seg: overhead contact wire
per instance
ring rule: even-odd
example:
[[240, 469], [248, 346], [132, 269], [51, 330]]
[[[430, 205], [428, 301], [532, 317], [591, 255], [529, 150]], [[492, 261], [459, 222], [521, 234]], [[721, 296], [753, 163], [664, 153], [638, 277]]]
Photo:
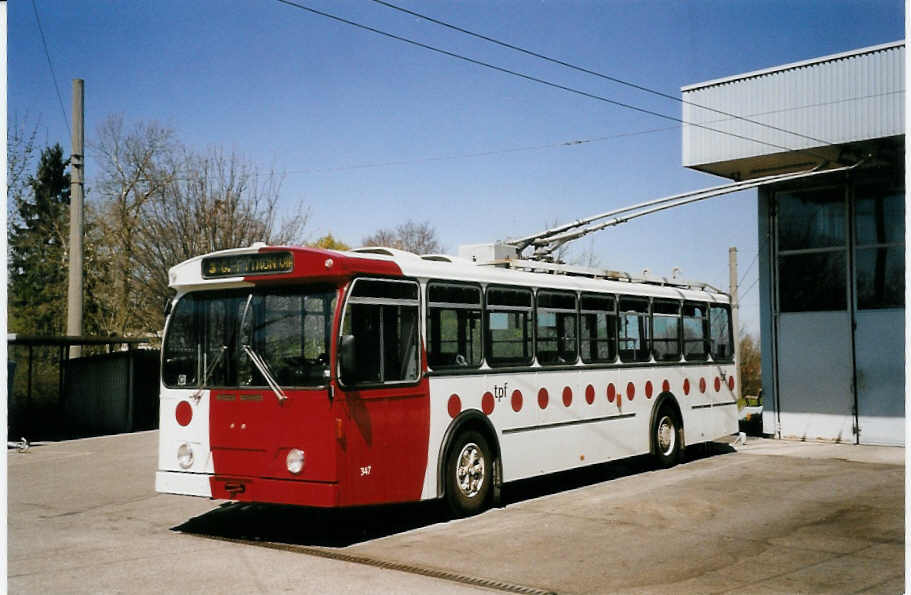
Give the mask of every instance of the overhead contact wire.
[[672, 116], [637, 106], [557, 83], [475, 59], [433, 46], [322, 11], [313, 8], [290, 0], [275, 0], [278, 2], [293, 7], [345, 24], [437, 53], [533, 82], [610, 104], [630, 110], [725, 135], [787, 151], [800, 151], [813, 155], [819, 159], [827, 162], [827, 157], [815, 154], [807, 149], [796, 149], [727, 131], [716, 129], [702, 124], [691, 122]]
[[404, 8], [383, 0], [371, 0], [376, 3], [473, 37], [555, 64], [580, 72], [594, 76], [647, 93], [678, 102], [682, 104], [716, 113], [727, 117], [799, 137], [826, 145], [833, 144], [827, 141], [786, 129], [714, 108], [702, 105], [635, 83], [583, 67], [502, 41], [414, 11]]

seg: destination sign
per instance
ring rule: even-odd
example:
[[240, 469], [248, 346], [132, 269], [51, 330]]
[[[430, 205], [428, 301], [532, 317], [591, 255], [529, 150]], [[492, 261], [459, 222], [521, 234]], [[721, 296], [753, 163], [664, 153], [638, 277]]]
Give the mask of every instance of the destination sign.
[[293, 269], [293, 255], [288, 252], [264, 252], [266, 253], [245, 254], [226, 256], [215, 256], [202, 259], [202, 276], [207, 279], [212, 278], [263, 275], [290, 273]]

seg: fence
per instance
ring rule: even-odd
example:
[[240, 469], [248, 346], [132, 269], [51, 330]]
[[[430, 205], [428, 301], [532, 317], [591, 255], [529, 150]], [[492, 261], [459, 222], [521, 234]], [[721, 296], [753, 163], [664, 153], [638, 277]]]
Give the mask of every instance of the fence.
[[[157, 428], [159, 351], [148, 348], [150, 340], [119, 337], [39, 337], [8, 335], [8, 439], [53, 440]], [[83, 346], [84, 357], [69, 360], [69, 349], [77, 344]]]

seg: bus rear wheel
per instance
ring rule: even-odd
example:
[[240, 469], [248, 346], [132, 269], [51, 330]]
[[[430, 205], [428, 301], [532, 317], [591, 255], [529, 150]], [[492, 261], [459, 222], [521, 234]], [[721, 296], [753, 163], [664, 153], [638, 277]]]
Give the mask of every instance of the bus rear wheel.
[[446, 462], [446, 501], [452, 513], [457, 516], [470, 516], [483, 510], [490, 494], [493, 477], [493, 462], [487, 441], [479, 432], [471, 430], [460, 434], [450, 447]]
[[662, 406], [658, 413], [652, 432], [653, 447], [656, 459], [661, 467], [668, 468], [677, 464], [680, 459], [682, 444], [682, 425], [672, 408], [667, 406]]

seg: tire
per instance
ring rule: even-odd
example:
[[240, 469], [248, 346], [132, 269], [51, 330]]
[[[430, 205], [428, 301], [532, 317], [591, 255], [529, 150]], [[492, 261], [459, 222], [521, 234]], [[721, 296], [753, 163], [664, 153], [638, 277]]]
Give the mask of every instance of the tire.
[[660, 466], [664, 468], [672, 467], [680, 461], [682, 449], [682, 425], [677, 415], [670, 406], [663, 405], [659, 410], [652, 428], [651, 435], [655, 458]]
[[445, 496], [450, 510], [457, 517], [470, 516], [481, 512], [486, 506], [493, 482], [493, 462], [487, 440], [477, 431], [469, 430], [460, 434], [452, 443], [447, 454], [445, 472]]

